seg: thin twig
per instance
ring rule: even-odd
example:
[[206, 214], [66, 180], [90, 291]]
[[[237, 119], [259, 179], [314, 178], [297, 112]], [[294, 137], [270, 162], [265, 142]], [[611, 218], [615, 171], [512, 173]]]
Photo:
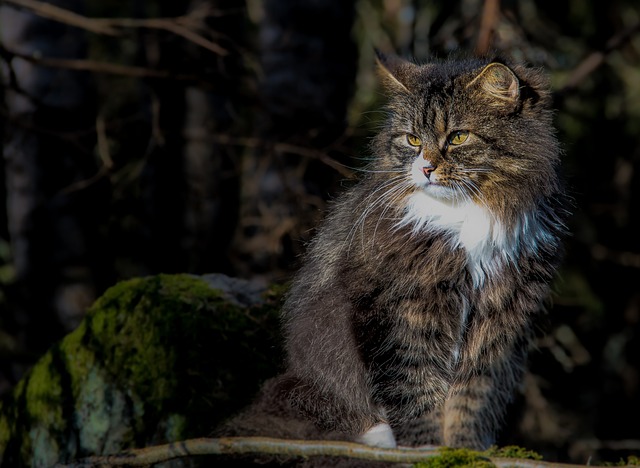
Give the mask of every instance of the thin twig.
[[107, 135], [106, 134], [106, 123], [104, 118], [102, 115], [98, 115], [96, 119], [96, 125], [97, 147], [98, 153], [102, 162], [102, 165], [94, 175], [86, 179], [81, 180], [71, 184], [64, 188], [61, 192], [66, 194], [85, 189], [94, 184], [111, 173], [114, 165], [109, 151]]
[[228, 55], [229, 51], [217, 44], [192, 31], [195, 22], [193, 17], [187, 16], [172, 18], [145, 18], [141, 19], [129, 18], [95, 18], [89, 20], [97, 24], [117, 28], [135, 28], [158, 29], [169, 31], [219, 55], [224, 56]]
[[[334, 169], [343, 176], [350, 179], [356, 178], [355, 172], [350, 169], [343, 164], [327, 155], [326, 153], [320, 150], [300, 146], [287, 143], [280, 142], [273, 145], [274, 150], [289, 153], [296, 154], [305, 157], [319, 160], [330, 167]], [[261, 140], [253, 138], [236, 138], [225, 135], [215, 135], [210, 137], [212, 140], [222, 144], [235, 145], [258, 148], [264, 144]]]
[[44, 57], [37, 55], [33, 55], [25, 54], [4, 48], [0, 44], [0, 51], [3, 55], [11, 57], [16, 57], [32, 63], [47, 67], [108, 74], [138, 78], [150, 78], [171, 79], [181, 81], [201, 81], [201, 78], [195, 75], [177, 74], [167, 70], [150, 69], [150, 68], [122, 65], [108, 62], [80, 59], [68, 59]]
[[640, 451], [640, 440], [633, 439], [613, 440], [581, 439], [572, 443], [569, 448], [569, 453], [572, 458], [586, 458], [590, 455], [600, 450], [625, 451], [632, 453], [636, 453]]
[[221, 56], [225, 56], [229, 54], [227, 50], [215, 43], [201, 36], [182, 25], [174, 22], [167, 22], [163, 29], [182, 37], [204, 48]]

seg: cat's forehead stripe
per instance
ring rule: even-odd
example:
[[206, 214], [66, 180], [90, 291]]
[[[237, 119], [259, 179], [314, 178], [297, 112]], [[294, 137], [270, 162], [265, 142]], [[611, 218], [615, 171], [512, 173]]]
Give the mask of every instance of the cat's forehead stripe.
[[416, 126], [421, 130], [435, 133], [436, 134], [442, 134], [446, 132], [447, 124], [447, 116], [441, 103], [436, 102], [437, 98], [432, 99], [428, 99], [422, 111], [416, 113], [414, 121]]
[[444, 114], [442, 110], [438, 108], [434, 108], [434, 127], [436, 131], [437, 132], [441, 134], [445, 133], [446, 129], [446, 124]]

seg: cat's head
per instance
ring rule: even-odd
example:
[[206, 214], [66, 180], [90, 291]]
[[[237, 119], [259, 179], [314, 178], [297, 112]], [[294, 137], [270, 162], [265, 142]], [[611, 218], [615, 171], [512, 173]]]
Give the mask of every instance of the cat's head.
[[551, 98], [547, 80], [540, 71], [496, 60], [475, 59], [418, 65], [396, 57], [379, 54], [378, 61], [382, 82], [389, 97], [387, 122], [374, 142], [377, 169], [388, 174], [399, 174], [409, 192], [420, 191], [437, 200], [452, 204], [473, 202], [486, 208], [499, 217], [510, 218], [514, 213], [533, 208], [542, 197], [549, 197], [558, 191], [557, 167], [558, 161], [558, 146], [552, 125]]

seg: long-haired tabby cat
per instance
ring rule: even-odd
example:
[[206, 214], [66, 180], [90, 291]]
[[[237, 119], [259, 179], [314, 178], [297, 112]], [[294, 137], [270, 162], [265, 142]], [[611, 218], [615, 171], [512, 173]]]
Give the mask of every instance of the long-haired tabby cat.
[[303, 425], [276, 422], [286, 413], [314, 423], [321, 436], [350, 439], [381, 446], [439, 444], [483, 449], [493, 443], [506, 407], [521, 377], [534, 322], [549, 291], [561, 249], [563, 194], [558, 175], [559, 151], [552, 124], [551, 98], [546, 79], [538, 70], [481, 59], [417, 65], [394, 56], [379, 56], [380, 75], [389, 98], [386, 122], [371, 144], [373, 158], [361, 181], [337, 200], [310, 246], [303, 266], [294, 281], [283, 308], [288, 371], [268, 384], [252, 412], [260, 408], [273, 419], [261, 427], [249, 416], [240, 419], [235, 433], [247, 432], [302, 437]]

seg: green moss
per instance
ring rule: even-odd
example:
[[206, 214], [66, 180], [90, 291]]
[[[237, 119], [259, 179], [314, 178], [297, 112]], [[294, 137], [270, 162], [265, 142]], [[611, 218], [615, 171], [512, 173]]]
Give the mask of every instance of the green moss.
[[500, 448], [496, 447], [492, 447], [483, 453], [490, 457], [509, 458], [526, 459], [538, 460], [542, 460], [542, 455], [530, 450], [517, 446], [506, 446]]
[[496, 466], [488, 459], [484, 453], [462, 448], [455, 449], [445, 447], [440, 450], [440, 455], [429, 458], [414, 465], [415, 468], [440, 468], [463, 467], [472, 467], [487, 468]]
[[198, 306], [205, 306], [211, 301], [222, 302], [223, 296], [221, 292], [212, 288], [203, 280], [195, 276], [183, 274], [177, 275], [159, 275], [159, 279], [162, 285], [160, 291], [164, 297], [169, 297], [178, 298], [183, 302]]
[[424, 461], [414, 465], [415, 468], [439, 468], [462, 467], [478, 467], [487, 468], [496, 466], [489, 459], [493, 457], [498, 458], [511, 458], [524, 459], [541, 460], [542, 456], [535, 452], [518, 446], [506, 446], [501, 448], [493, 447], [483, 452], [460, 448], [461, 449], [446, 448], [440, 449], [440, 455], [429, 458]]
[[187, 421], [185, 416], [181, 414], [172, 414], [168, 415], [165, 421], [166, 427], [164, 434], [166, 439], [171, 441], [180, 439], [181, 435], [185, 433], [188, 425], [188, 421]]
[[24, 460], [29, 460], [32, 456], [34, 466], [51, 466], [51, 460], [55, 461], [60, 449], [56, 434], [67, 426], [63, 416], [63, 393], [61, 379], [57, 367], [54, 363], [54, 354], [50, 351], [34, 366], [28, 375], [14, 391], [15, 401], [24, 401], [25, 405], [23, 418], [29, 421], [29, 426], [21, 436], [20, 457]]
[[636, 456], [629, 456], [627, 459], [626, 465], [635, 466], [640, 466], [640, 457]]
[[82, 342], [86, 334], [86, 321], [83, 321], [76, 330], [67, 336], [63, 342], [62, 346], [62, 350], [66, 360], [67, 368], [71, 381], [72, 393], [77, 394], [84, 385], [87, 376], [91, 370], [97, 366], [95, 353], [85, 346]]
[[626, 460], [622, 459], [620, 459], [620, 461], [616, 463], [607, 462], [603, 463], [603, 466], [640, 466], [640, 457], [631, 455], [633, 456], [628, 456]]
[[[130, 280], [114, 286], [91, 308], [88, 320], [89, 333], [93, 346], [102, 356], [104, 366], [117, 381], [124, 385], [134, 388], [147, 404], [158, 410], [160, 405], [174, 394], [178, 384], [173, 371], [177, 365], [176, 351], [188, 352], [195, 327], [207, 327], [198, 312], [215, 301], [222, 302], [220, 294], [210, 288], [200, 279], [187, 275], [161, 275], [157, 277]], [[181, 341], [185, 346], [184, 350], [180, 345]]]
[[60, 376], [55, 370], [53, 364], [53, 358], [51, 353], [47, 353], [34, 367], [26, 384], [26, 393], [27, 411], [30, 417], [50, 427], [60, 427], [63, 423], [62, 408], [60, 404], [62, 392]]

